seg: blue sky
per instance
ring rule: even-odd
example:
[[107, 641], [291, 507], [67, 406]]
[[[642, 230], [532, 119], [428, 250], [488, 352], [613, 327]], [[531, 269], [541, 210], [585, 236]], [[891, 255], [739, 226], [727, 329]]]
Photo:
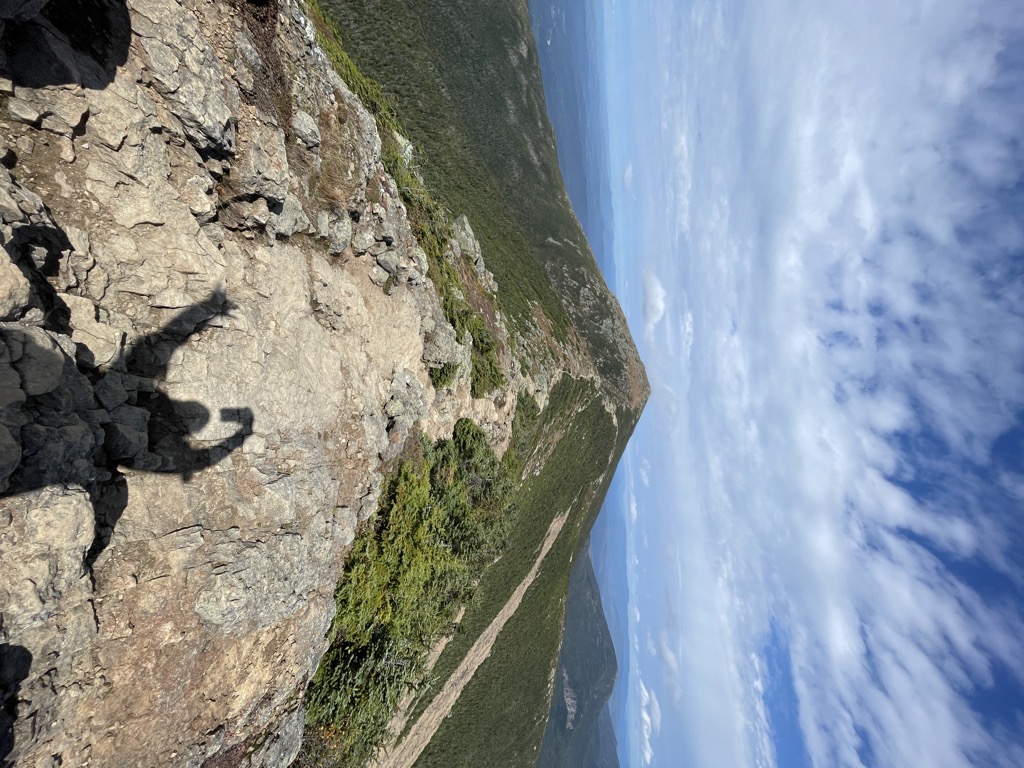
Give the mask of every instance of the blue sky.
[[1024, 766], [1024, 320], [1024, 16], [1018, 3], [950, 0], [900, 3], [793, 0], [603, 0], [590, 27], [593, 51], [578, 65], [599, 68], [605, 152], [589, 154], [610, 202], [615, 285], [647, 365], [653, 392], [598, 525], [602, 587], [621, 661], [615, 705], [621, 761], [628, 766]]

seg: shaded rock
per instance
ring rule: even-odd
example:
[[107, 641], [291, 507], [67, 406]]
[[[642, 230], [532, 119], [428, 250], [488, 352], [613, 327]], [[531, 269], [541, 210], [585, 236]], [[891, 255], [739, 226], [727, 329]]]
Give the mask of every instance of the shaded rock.
[[0, 20], [15, 19], [29, 19], [39, 14], [43, 7], [47, 4], [48, 0], [0, 0]]
[[68, 414], [61, 426], [47, 426], [37, 423], [31, 423], [22, 427], [20, 434], [22, 450], [20, 473], [20, 482], [27, 488], [39, 488], [55, 483], [88, 485], [94, 477], [96, 471], [91, 457], [99, 442], [90, 425], [76, 415]]
[[121, 375], [115, 372], [111, 372], [100, 379], [94, 388], [95, 397], [107, 411], [111, 411], [129, 400], [129, 395], [123, 384]]
[[[17, 406], [26, 401], [27, 397], [21, 387], [21, 377], [11, 364], [11, 353], [9, 347], [4, 344], [0, 344], [0, 409], [8, 409], [13, 406]], [[3, 414], [5, 423], [12, 425], [16, 424], [20, 426], [22, 419], [9, 412]]]
[[6, 490], [8, 486], [8, 479], [11, 474], [19, 465], [21, 458], [21, 446], [6, 426], [0, 425], [0, 491]]
[[20, 343], [22, 353], [14, 357], [14, 366], [22, 380], [21, 388], [27, 396], [41, 395], [50, 392], [56, 388], [61, 380], [66, 361], [65, 353], [46, 332], [35, 328], [14, 328], [6, 330]]
[[120, 461], [130, 460], [143, 454], [148, 446], [148, 440], [146, 434], [137, 430], [126, 424], [116, 423], [108, 423], [102, 426], [105, 434], [104, 448], [109, 458]]

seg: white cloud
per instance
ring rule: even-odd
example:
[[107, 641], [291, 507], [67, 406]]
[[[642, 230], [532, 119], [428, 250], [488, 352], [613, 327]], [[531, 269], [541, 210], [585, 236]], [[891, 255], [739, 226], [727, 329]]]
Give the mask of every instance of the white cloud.
[[645, 458], [641, 458], [640, 466], [638, 469], [638, 473], [641, 484], [646, 487], [649, 487], [650, 483], [650, 473], [651, 467], [649, 461]]
[[656, 275], [648, 271], [644, 273], [643, 288], [644, 337], [650, 345], [653, 341], [654, 330], [665, 316], [667, 296], [665, 289]]
[[[999, 466], [992, 445], [1024, 408], [1024, 299], [1019, 254], [1024, 247], [1021, 132], [1024, 125], [1024, 19], [1014, 5], [958, 0], [926, 4], [772, 1], [731, 4], [697, 0], [684, 11], [665, 0], [660, 27], [677, 30], [674, 102], [659, 108], [677, 178], [665, 190], [666, 207], [628, 226], [646, 231], [664, 224], [664, 248], [654, 243], [631, 268], [643, 272], [643, 333], [662, 381], [685, 379], [678, 416], [654, 400], [636, 438], [675, 458], [674, 472], [648, 472], [650, 489], [638, 486], [639, 532], [675, 547], [650, 550], [632, 586], [657, 651], [630, 665], [630, 678], [643, 674], [648, 694], [660, 698], [662, 721], [680, 724], [643, 737], [643, 695], [630, 702], [639, 758], [656, 765], [677, 765], [679, 748], [698, 766], [773, 765], [763, 644], [774, 621], [787, 638], [800, 725], [815, 766], [1024, 765], [1019, 722], [993, 727], [972, 700], [995, 684], [1023, 685], [1024, 624], [1014, 603], [983, 598], [973, 572], [1021, 597], [1021, 472]], [[681, 323], [687, 341], [668, 350], [654, 332], [667, 313], [667, 297], [685, 294], [688, 307]]]
[[634, 174], [634, 166], [632, 162], [626, 164], [623, 174], [623, 185], [628, 190], [632, 189]]
[[640, 750], [641, 760], [644, 765], [649, 765], [653, 758], [652, 738], [659, 734], [661, 727], [661, 712], [660, 705], [655, 694], [645, 686], [643, 679], [636, 680], [640, 705]]

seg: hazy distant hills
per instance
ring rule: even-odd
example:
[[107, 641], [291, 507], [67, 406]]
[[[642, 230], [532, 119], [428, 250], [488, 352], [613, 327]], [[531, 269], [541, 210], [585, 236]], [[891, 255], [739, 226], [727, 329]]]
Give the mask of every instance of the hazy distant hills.
[[530, 0], [531, 23], [543, 74], [543, 84], [548, 112], [558, 137], [558, 161], [564, 183], [575, 211], [608, 283], [613, 286], [615, 269], [611, 257], [613, 213], [609, 194], [605, 97], [601, 81], [601, 65], [597, 57], [597, 44], [602, 33], [600, 13], [586, 0]]
[[556, 677], [552, 704], [537, 766], [541, 768], [618, 768], [616, 745], [608, 703], [615, 682], [617, 667], [612, 639], [604, 615], [596, 577], [587, 546], [584, 546], [575, 561], [570, 577], [563, 641]]

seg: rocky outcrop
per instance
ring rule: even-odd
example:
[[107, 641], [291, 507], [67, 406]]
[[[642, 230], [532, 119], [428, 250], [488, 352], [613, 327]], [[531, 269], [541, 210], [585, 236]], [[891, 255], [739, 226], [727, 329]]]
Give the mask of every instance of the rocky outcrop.
[[[375, 509], [382, 467], [417, 429], [445, 435], [460, 416], [473, 416], [500, 445], [508, 439], [515, 390], [525, 383], [509, 368], [507, 388], [479, 401], [469, 397], [469, 346], [445, 320], [393, 180], [383, 170], [375, 123], [329, 66], [296, 2], [212, 3], [199, 0], [36, 0], [2, 3], [4, 60], [0, 62], [0, 474], [0, 756], [22, 765], [285, 765], [298, 750], [302, 729], [301, 694], [324, 649], [338, 574], [357, 524]], [[489, 278], [467, 222], [457, 240], [485, 281]], [[427, 372], [448, 362], [460, 365], [457, 381], [437, 392]]]

